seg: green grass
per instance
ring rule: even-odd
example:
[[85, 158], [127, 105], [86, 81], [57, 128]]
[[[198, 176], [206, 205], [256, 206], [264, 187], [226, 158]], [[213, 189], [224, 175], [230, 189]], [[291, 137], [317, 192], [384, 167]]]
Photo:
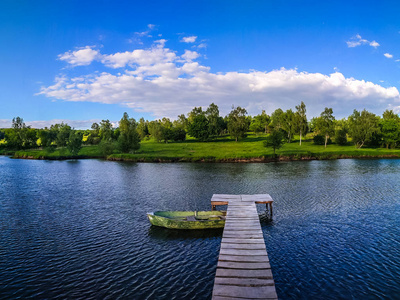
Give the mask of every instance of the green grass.
[[77, 156], [73, 156], [66, 148], [59, 148], [52, 152], [50, 152], [47, 150], [43, 150], [37, 149], [16, 151], [13, 156], [15, 158], [19, 158], [42, 159], [51, 159], [58, 160], [62, 159], [81, 158], [79, 159], [86, 158], [105, 158], [99, 151], [97, 146], [84, 146], [80, 151]]
[[[208, 161], [212, 162], [217, 161], [271, 161], [276, 159], [271, 148], [264, 148], [263, 143], [265, 136], [256, 136], [251, 134], [246, 138], [237, 142], [228, 137], [222, 137], [210, 142], [199, 142], [190, 138], [183, 142], [167, 143], [158, 143], [152, 140], [145, 140], [141, 142], [141, 148], [134, 154], [121, 154], [116, 151], [107, 158], [113, 160], [147, 161], [147, 162], [158, 161]], [[341, 146], [334, 144], [329, 145], [325, 148], [320, 145], [314, 145], [311, 138], [304, 140], [301, 147], [296, 139], [291, 144], [284, 144], [283, 147], [276, 152], [279, 160], [325, 159], [371, 157], [400, 157], [400, 149], [368, 148], [356, 149], [354, 145]], [[58, 149], [53, 152], [41, 150], [17, 151], [14, 156], [18, 158], [49, 159], [90, 158], [105, 158], [100, 152], [97, 146], [86, 146], [81, 149], [78, 156], [72, 156], [67, 149]]]
[[1, 149], [0, 147], [0, 155], [13, 155], [15, 151], [10, 150], [6, 149]]
[[[199, 142], [193, 139], [178, 143], [156, 143], [152, 141], [142, 141], [140, 150], [133, 154], [113, 154], [108, 159], [143, 161], [238, 161], [243, 160], [252, 161], [267, 161], [274, 160], [274, 154], [272, 149], [263, 147], [264, 136], [249, 135], [247, 138], [236, 142], [228, 137], [224, 137], [210, 142]], [[300, 159], [331, 159], [345, 157], [371, 157], [400, 156], [400, 150], [388, 150], [381, 148], [368, 148], [356, 149], [354, 145], [340, 146], [333, 144], [329, 145], [325, 148], [319, 145], [314, 145], [311, 138], [302, 141], [302, 146], [300, 146], [298, 140], [294, 140], [292, 143], [283, 145], [276, 153], [282, 160], [287, 159], [293, 160]]]

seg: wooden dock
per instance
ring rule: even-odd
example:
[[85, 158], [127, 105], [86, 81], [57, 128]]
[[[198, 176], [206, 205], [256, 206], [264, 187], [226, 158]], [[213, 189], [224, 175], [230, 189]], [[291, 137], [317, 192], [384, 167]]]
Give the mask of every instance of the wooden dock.
[[214, 194], [211, 201], [213, 209], [218, 205], [228, 205], [225, 225], [222, 238], [217, 268], [212, 297], [213, 300], [232, 299], [278, 299], [263, 236], [258, 213], [256, 207], [256, 203], [265, 203], [272, 216], [272, 199], [269, 194], [247, 195], [230, 195]]

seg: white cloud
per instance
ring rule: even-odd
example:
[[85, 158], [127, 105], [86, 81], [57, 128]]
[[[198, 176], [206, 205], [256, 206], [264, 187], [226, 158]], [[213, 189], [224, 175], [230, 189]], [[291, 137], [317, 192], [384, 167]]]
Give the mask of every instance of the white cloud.
[[194, 43], [196, 41], [197, 37], [198, 36], [190, 36], [186, 37], [183, 37], [181, 41], [187, 43]]
[[369, 43], [369, 45], [375, 48], [376, 48], [381, 45], [375, 41], [373, 41]]
[[350, 40], [346, 42], [349, 48], [358, 47], [356, 46], [366, 45], [366, 44], [372, 47], [376, 48], [381, 45], [380, 44], [374, 40], [372, 42], [362, 38], [358, 33], [357, 35], [353, 36]]
[[0, 128], [10, 128], [12, 124], [12, 120], [10, 119], [0, 119]]
[[197, 49], [207, 48], [207, 44], [205, 43], [201, 43], [195, 47], [199, 48]]
[[93, 50], [91, 46], [87, 46], [83, 48], [81, 48], [78, 50], [65, 52], [65, 53], [58, 55], [59, 60], [65, 61], [73, 66], [83, 66], [88, 65], [97, 58], [99, 54], [99, 50]]
[[101, 55], [101, 61], [107, 66], [113, 68], [123, 68], [123, 67], [136, 65], [141, 66], [147, 66], [156, 64], [161, 63], [167, 63], [175, 61], [177, 57], [175, 53], [169, 49], [164, 47], [166, 40], [158, 40], [152, 48], [148, 49], [137, 49], [133, 51], [119, 52], [109, 55]]
[[182, 58], [183, 58], [187, 61], [191, 61], [196, 59], [201, 55], [195, 51], [185, 50], [185, 52], [182, 56]]
[[[95, 73], [82, 76], [69, 78], [65, 76], [57, 77], [53, 85], [41, 88], [40, 94], [55, 99], [61, 99], [67, 101], [81, 101], [117, 104], [129, 107], [138, 112], [148, 112], [157, 117], [167, 116], [173, 118], [180, 114], [189, 112], [194, 106], [208, 106], [212, 101], [220, 107], [221, 114], [228, 114], [232, 105], [245, 107], [251, 115], [260, 113], [263, 108], [269, 113], [278, 108], [286, 109], [293, 108], [302, 100], [306, 103], [309, 117], [318, 116], [325, 107], [332, 107], [337, 117], [346, 117], [352, 113], [353, 109], [367, 109], [380, 115], [388, 106], [396, 107], [400, 100], [399, 91], [394, 87], [386, 88], [368, 81], [346, 78], [340, 71], [328, 74], [301, 72], [296, 69], [282, 69], [269, 71], [261, 71], [212, 73], [209, 67], [193, 61], [200, 54], [187, 50], [180, 56], [174, 51], [165, 47], [165, 42], [158, 41], [151, 48], [101, 55], [101, 63], [110, 68], [110, 72]], [[122, 69], [116, 73], [112, 70], [116, 68]]]
[[387, 58], [393, 58], [393, 55], [388, 53], [386, 53], [383, 55]]

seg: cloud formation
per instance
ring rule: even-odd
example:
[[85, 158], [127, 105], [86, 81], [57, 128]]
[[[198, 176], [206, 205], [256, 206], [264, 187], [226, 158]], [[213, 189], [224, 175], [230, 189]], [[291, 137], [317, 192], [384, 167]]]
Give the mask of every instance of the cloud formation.
[[385, 53], [384, 56], [387, 58], [393, 58], [393, 55], [389, 53]]
[[65, 52], [65, 53], [58, 55], [59, 60], [65, 61], [71, 65], [74, 66], [83, 66], [91, 64], [93, 60], [95, 60], [99, 54], [99, 51], [95, 50], [91, 46], [87, 46], [83, 48], [81, 48], [78, 50]]
[[357, 47], [363, 45], [368, 45], [375, 48], [379, 47], [380, 45], [378, 42], [374, 41], [369, 41], [365, 39], [364, 39], [358, 34], [354, 36], [350, 39], [350, 40], [346, 42], [349, 48]]
[[194, 51], [187, 50], [181, 55], [165, 46], [166, 40], [158, 40], [150, 48], [109, 54], [97, 54], [96, 59], [109, 68], [109, 72], [99, 72], [76, 77], [58, 76], [53, 85], [41, 88], [40, 94], [53, 98], [68, 101], [82, 101], [117, 104], [129, 107], [138, 112], [148, 112], [158, 118], [164, 116], [174, 118], [180, 114], [189, 112], [195, 106], [207, 106], [214, 101], [220, 108], [221, 114], [227, 114], [231, 109], [232, 105], [245, 107], [251, 115], [259, 114], [263, 108], [270, 113], [278, 108], [286, 109], [293, 108], [302, 101], [306, 103], [309, 116], [318, 116], [325, 107], [332, 107], [337, 117], [345, 117], [351, 114], [354, 109], [367, 109], [380, 115], [387, 107], [397, 108], [400, 100], [399, 91], [394, 87], [386, 88], [374, 83], [345, 77], [340, 71], [328, 74], [301, 72], [296, 69], [280, 69], [268, 71], [261, 71], [214, 73], [206, 66], [196, 61], [201, 55]]
[[194, 43], [196, 41], [197, 37], [198, 36], [190, 36], [186, 37], [183, 37], [181, 41], [187, 43]]
[[200, 54], [199, 53], [195, 51], [185, 50], [185, 52], [182, 56], [183, 59], [187, 61], [192, 61], [198, 58], [199, 56], [200, 58]]

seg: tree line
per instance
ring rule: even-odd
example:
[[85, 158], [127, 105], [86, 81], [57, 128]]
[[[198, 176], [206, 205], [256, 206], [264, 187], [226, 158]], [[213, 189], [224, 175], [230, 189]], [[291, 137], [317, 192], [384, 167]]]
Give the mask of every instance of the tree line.
[[67, 124], [63, 123], [51, 125], [50, 128], [38, 129], [34, 129], [26, 125], [22, 118], [18, 117], [12, 119], [12, 128], [0, 130], [0, 139], [4, 140], [0, 147], [15, 150], [41, 148], [51, 152], [58, 148], [67, 148], [72, 155], [77, 155], [84, 144], [89, 145], [98, 145], [101, 151], [105, 154], [111, 154], [116, 149], [124, 153], [133, 152], [140, 148], [140, 137], [137, 128], [137, 122], [125, 112], [119, 123], [119, 127], [115, 128], [109, 120], [103, 120], [98, 124], [94, 122], [89, 130], [76, 130], [72, 128]]
[[110, 154], [115, 150], [125, 153], [134, 152], [139, 149], [141, 140], [148, 139], [166, 143], [171, 142], [185, 141], [187, 135], [204, 142], [210, 141], [220, 136], [229, 135], [237, 141], [246, 137], [248, 132], [252, 132], [257, 135], [267, 134], [265, 147], [273, 147], [274, 151], [286, 143], [292, 143], [294, 135], [299, 135], [299, 146], [307, 133], [313, 133], [313, 143], [326, 146], [333, 142], [340, 145], [347, 145], [349, 137], [357, 148], [365, 146], [396, 148], [400, 142], [400, 117], [391, 110], [386, 110], [381, 117], [365, 110], [361, 111], [354, 110], [350, 117], [339, 120], [335, 119], [332, 108], [327, 108], [317, 117], [308, 120], [306, 114], [306, 105], [302, 101], [294, 110], [290, 109], [285, 111], [279, 108], [269, 115], [264, 110], [256, 116], [249, 116], [245, 108], [233, 107], [230, 113], [224, 117], [220, 116], [219, 107], [212, 102], [204, 111], [202, 107], [195, 107], [186, 115], [182, 114], [172, 121], [168, 118], [150, 121], [141, 118], [138, 122], [124, 113], [117, 128], [108, 120], [92, 124], [91, 129], [83, 130], [75, 130], [65, 123], [51, 125], [50, 128], [36, 129], [26, 126], [22, 118], [18, 117], [12, 119], [12, 128], [0, 130], [0, 147], [12, 149], [28, 149], [41, 147], [51, 151], [58, 147], [66, 147], [73, 155], [77, 154], [83, 145], [98, 145], [103, 154]]

